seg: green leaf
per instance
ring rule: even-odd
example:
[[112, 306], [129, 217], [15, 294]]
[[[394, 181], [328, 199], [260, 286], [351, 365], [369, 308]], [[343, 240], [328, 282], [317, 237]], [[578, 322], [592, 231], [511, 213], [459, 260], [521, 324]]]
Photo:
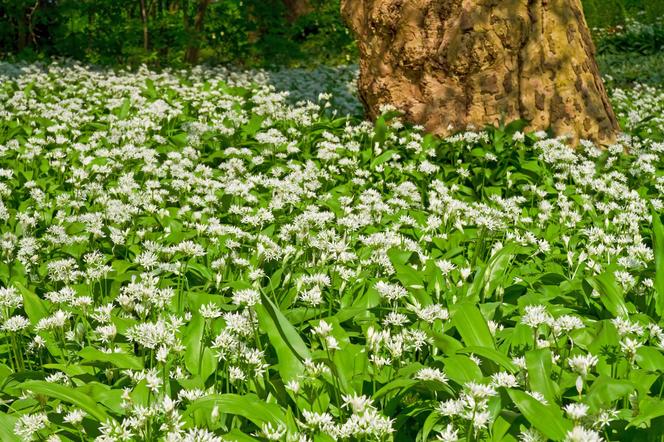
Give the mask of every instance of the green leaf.
[[231, 442], [249, 442], [258, 441], [260, 440], [248, 435], [242, 433], [239, 429], [235, 428], [227, 433], [223, 435], [223, 440]]
[[130, 97], [126, 97], [123, 101], [122, 105], [119, 109], [117, 114], [119, 119], [123, 120], [128, 116], [131, 105]]
[[262, 124], [266, 117], [260, 115], [254, 114], [249, 121], [249, 122], [242, 127], [242, 133], [247, 137], [253, 137], [261, 128]]
[[154, 82], [152, 79], [148, 78], [147, 80], [146, 78], [146, 88], [145, 92], [148, 97], [154, 99], [158, 98], [158, 96], [157, 91], [156, 91]]
[[456, 355], [448, 358], [444, 359], [444, 372], [449, 378], [458, 384], [461, 385], [471, 381], [477, 381], [483, 378], [482, 372], [476, 363], [467, 356], [461, 355]]
[[218, 408], [219, 413], [225, 413], [244, 417], [259, 427], [266, 423], [278, 424], [284, 422], [285, 416], [281, 408], [276, 404], [266, 402], [253, 394], [240, 395], [234, 394], [217, 394], [207, 396], [194, 400], [187, 408], [185, 412], [188, 416], [198, 410], [204, 410], [210, 413], [216, 405]]
[[661, 317], [664, 313], [664, 228], [659, 215], [653, 208], [652, 215], [652, 227], [653, 241], [655, 260], [655, 272], [656, 307], [656, 312]]
[[387, 150], [373, 160], [370, 165], [370, 168], [373, 169], [377, 166], [387, 162], [392, 159], [393, 155], [397, 152], [393, 150]]
[[600, 294], [600, 301], [614, 317], [628, 317], [629, 311], [625, 303], [622, 291], [618, 286], [611, 271], [595, 277], [590, 277], [585, 280]]
[[459, 353], [468, 354], [472, 354], [483, 357], [498, 364], [511, 373], [515, 373], [520, 369], [513, 363], [511, 359], [499, 351], [488, 347], [467, 346], [460, 350]]
[[664, 416], [664, 401], [659, 400], [654, 398], [646, 397], [639, 404], [639, 414], [631, 420], [627, 428], [632, 427], [639, 427], [644, 424], [650, 422], [652, 419]]
[[517, 251], [517, 246], [514, 244], [507, 244], [492, 256], [486, 266], [480, 270], [479, 274], [475, 278], [468, 291], [468, 296], [470, 301], [475, 302], [483, 301], [489, 298], [503, 281], [509, 265], [513, 257]]
[[373, 399], [376, 400], [384, 396], [391, 391], [399, 389], [401, 394], [406, 391], [419, 382], [409, 378], [400, 377], [388, 383], [373, 394]]
[[217, 359], [213, 354], [210, 348], [205, 346], [203, 340], [204, 336], [205, 320], [199, 314], [195, 314], [185, 332], [183, 342], [185, 349], [184, 359], [187, 370], [194, 375], [200, 375], [204, 381], [214, 372], [217, 367]]
[[510, 397], [524, 417], [538, 430], [548, 438], [556, 441], [564, 439], [567, 432], [573, 428], [573, 423], [564, 418], [558, 406], [552, 405], [545, 405], [533, 397], [522, 391], [514, 389], [509, 389], [508, 393]]
[[612, 406], [614, 401], [626, 396], [635, 390], [635, 385], [631, 382], [627, 380], [615, 379], [605, 375], [601, 375], [594, 380], [586, 398], [586, 403], [590, 406], [592, 410], [596, 412], [603, 408], [608, 408]]
[[455, 311], [453, 315], [452, 322], [461, 336], [466, 345], [471, 346], [485, 347], [494, 349], [494, 341], [487, 323], [485, 319], [478, 308], [472, 304], [465, 303], [455, 306]]
[[124, 353], [106, 353], [91, 347], [84, 347], [78, 354], [83, 360], [92, 362], [96, 361], [100, 362], [109, 363], [119, 368], [126, 369], [142, 370], [144, 367], [141, 359], [135, 356]]
[[41, 319], [48, 316], [48, 311], [42, 299], [37, 296], [34, 292], [28, 289], [19, 282], [13, 282], [14, 286], [19, 290], [23, 298], [24, 309], [28, 317], [33, 325], [37, 323]]
[[546, 349], [539, 349], [526, 352], [525, 356], [529, 382], [530, 386], [530, 390], [540, 392], [549, 403], [554, 404], [558, 401], [559, 396], [559, 392], [551, 378], [552, 362], [552, 356], [550, 350]]
[[0, 440], [4, 442], [20, 442], [23, 440], [15, 434], [13, 430], [15, 424], [18, 419], [17, 417], [0, 412]]
[[76, 389], [62, 385], [50, 382], [32, 380], [34, 381], [27, 381], [21, 384], [21, 389], [29, 390], [34, 393], [43, 395], [69, 403], [81, 409], [94, 418], [101, 422], [105, 421], [110, 418], [107, 413], [103, 408], [87, 395]]
[[261, 294], [262, 304], [258, 304], [254, 307], [257, 314], [260, 326], [267, 334], [271, 344], [276, 352], [279, 363], [278, 369], [284, 383], [294, 379], [303, 372], [302, 360], [306, 359], [310, 359], [311, 355], [308, 348], [295, 328], [267, 296]]
[[386, 139], [388, 129], [385, 116], [381, 116], [377, 118], [375, 125], [374, 132], [375, 135], [373, 139], [373, 144], [377, 143], [382, 146]]
[[636, 361], [639, 366], [644, 369], [649, 371], [660, 372], [664, 371], [664, 356], [660, 350], [654, 347], [644, 346], [639, 348], [636, 352]]

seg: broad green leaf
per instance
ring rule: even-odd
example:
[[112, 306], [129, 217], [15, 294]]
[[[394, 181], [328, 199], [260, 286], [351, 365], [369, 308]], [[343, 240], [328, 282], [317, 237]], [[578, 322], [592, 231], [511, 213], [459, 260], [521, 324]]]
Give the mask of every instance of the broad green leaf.
[[514, 373], [520, 369], [513, 363], [511, 359], [499, 351], [488, 347], [467, 346], [460, 350], [459, 353], [468, 354], [472, 354], [483, 357], [498, 364], [509, 372]]
[[467, 356], [461, 355], [456, 355], [448, 358], [444, 359], [444, 372], [450, 379], [460, 385], [464, 384], [471, 381], [480, 381], [483, 377], [482, 372], [476, 363]]
[[303, 372], [302, 360], [311, 358], [309, 350], [296, 329], [287, 319], [267, 296], [261, 294], [262, 304], [258, 304], [254, 306], [259, 322], [261, 329], [265, 331], [271, 344], [275, 351], [279, 362], [278, 369], [284, 383], [294, 379]]
[[127, 116], [131, 107], [131, 101], [129, 97], [126, 97], [123, 101], [123, 102], [117, 113], [118, 117], [120, 120], [124, 120]]
[[516, 389], [509, 389], [508, 394], [519, 410], [530, 423], [533, 426], [548, 438], [555, 441], [559, 441], [564, 439], [567, 432], [573, 428], [573, 423], [563, 417], [561, 410], [557, 405], [546, 405], [524, 392]]
[[587, 395], [585, 402], [590, 406], [592, 410], [596, 412], [602, 409], [610, 408], [615, 401], [628, 395], [635, 389], [635, 385], [631, 382], [627, 380], [613, 379], [605, 375], [601, 375], [596, 379], [593, 382]]
[[464, 303], [454, 306], [455, 311], [453, 312], [452, 322], [467, 346], [476, 346], [481, 347], [494, 348], [494, 341], [487, 323], [480, 311], [474, 304]]
[[218, 412], [245, 417], [259, 427], [266, 423], [278, 424], [284, 422], [285, 416], [281, 408], [276, 404], [266, 402], [253, 394], [240, 395], [234, 394], [216, 394], [207, 396], [194, 400], [187, 408], [185, 413], [190, 415], [197, 410], [205, 410], [211, 412], [214, 407], [218, 407]]
[[211, 350], [203, 341], [205, 328], [205, 320], [199, 314], [195, 314], [192, 320], [189, 324], [184, 334], [183, 343], [185, 346], [185, 353], [184, 358], [186, 367], [192, 375], [200, 375], [204, 381], [212, 374], [217, 367], [217, 359], [213, 354]]
[[144, 368], [143, 363], [138, 357], [124, 353], [106, 353], [91, 347], [84, 347], [78, 354], [83, 360], [93, 362], [100, 362], [109, 363], [119, 368], [141, 370]]
[[377, 143], [382, 146], [385, 141], [388, 129], [386, 122], [385, 116], [381, 116], [377, 118], [375, 125], [374, 130], [375, 135], [373, 139], [373, 144]]
[[493, 255], [489, 260], [485, 268], [483, 268], [473, 281], [473, 283], [469, 289], [468, 294], [470, 301], [476, 302], [483, 301], [489, 298], [502, 283], [504, 283], [504, 278], [510, 263], [517, 250], [516, 244], [507, 244]]
[[653, 241], [655, 260], [655, 272], [656, 308], [656, 312], [660, 317], [664, 315], [664, 227], [661, 221], [660, 215], [654, 209], [652, 212], [652, 227]]
[[664, 371], [664, 356], [660, 350], [654, 347], [644, 346], [638, 348], [636, 352], [636, 361], [639, 366], [644, 369], [650, 371], [655, 371], [660, 372]]
[[30, 290], [18, 282], [14, 282], [15, 287], [19, 290], [23, 298], [24, 309], [32, 324], [36, 324], [41, 319], [48, 316], [48, 311], [43, 300], [37, 296], [34, 292]]
[[258, 441], [260, 440], [241, 432], [239, 429], [235, 428], [229, 432], [223, 435], [223, 440], [231, 442], [251, 442]]
[[598, 276], [586, 278], [586, 281], [599, 293], [601, 302], [614, 317], [626, 317], [630, 313], [624, 300], [624, 296], [621, 289], [618, 286], [612, 273], [604, 273]]
[[393, 262], [393, 266], [396, 272], [396, 276], [399, 281], [415, 298], [421, 305], [430, 305], [432, 302], [431, 298], [426, 292], [424, 288], [424, 281], [421, 274], [419, 272], [409, 265], [404, 265]]
[[76, 389], [55, 383], [44, 381], [27, 381], [20, 385], [23, 389], [32, 391], [34, 393], [50, 397], [73, 405], [81, 409], [94, 418], [101, 422], [106, 421], [109, 417], [106, 411], [96, 402], [87, 395]]
[[653, 419], [664, 416], [664, 401], [649, 397], [642, 400], [639, 404], [639, 414], [630, 421], [628, 427], [639, 427], [650, 422]]
[[550, 349], [539, 349], [526, 352], [525, 356], [528, 375], [528, 379], [531, 391], [536, 391], [542, 394], [549, 403], [554, 404], [558, 402], [559, 396], [559, 392], [551, 378], [552, 364], [552, 355]]
[[15, 424], [18, 419], [16, 416], [10, 415], [0, 412], [0, 440], [3, 442], [20, 442], [23, 440], [15, 434], [13, 430]]
[[389, 150], [384, 152], [373, 160], [371, 163], [370, 168], [372, 169], [379, 165], [380, 165], [387, 162], [392, 158], [395, 153], [396, 155], [396, 151], [392, 150]]
[[402, 393], [418, 383], [418, 381], [408, 378], [403, 377], [399, 377], [388, 383], [382, 387], [373, 395], [373, 399], [376, 400], [384, 396], [388, 393], [394, 390], [399, 389]]
[[266, 117], [256, 114], [251, 117], [250, 121], [242, 127], [242, 133], [247, 137], [253, 137], [261, 128], [262, 124]]

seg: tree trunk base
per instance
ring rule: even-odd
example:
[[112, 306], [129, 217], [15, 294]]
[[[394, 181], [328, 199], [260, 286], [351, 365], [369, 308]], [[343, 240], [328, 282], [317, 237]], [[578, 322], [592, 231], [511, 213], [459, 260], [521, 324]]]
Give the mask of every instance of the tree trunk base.
[[574, 145], [580, 139], [588, 139], [603, 145], [613, 143], [619, 127], [609, 101], [594, 58], [594, 47], [578, 0], [341, 0], [342, 15], [356, 35], [361, 56], [359, 92], [369, 118], [376, 118], [382, 105], [392, 104], [402, 111], [410, 122], [424, 125], [428, 131], [444, 136], [462, 130], [521, 119], [529, 122], [528, 130], [553, 130], [556, 135], [568, 135]]

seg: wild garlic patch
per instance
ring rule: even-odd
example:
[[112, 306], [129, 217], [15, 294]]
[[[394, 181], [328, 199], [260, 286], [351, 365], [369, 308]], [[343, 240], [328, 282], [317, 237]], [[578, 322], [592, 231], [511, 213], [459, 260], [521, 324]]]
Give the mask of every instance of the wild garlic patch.
[[[524, 134], [520, 123], [436, 140], [418, 127], [406, 127], [390, 109], [373, 125], [345, 116], [355, 103], [326, 92], [319, 83], [302, 81], [297, 99], [271, 85], [269, 74], [200, 67], [187, 71], [102, 71], [75, 64], [55, 63], [48, 65], [0, 65], [0, 439], [62, 441], [266, 441], [640, 440], [662, 432], [664, 377], [664, 228], [661, 224], [664, 92], [652, 87], [613, 90], [612, 97], [626, 132], [618, 144], [602, 150], [586, 142], [578, 152], [544, 133]], [[351, 68], [333, 79], [332, 90], [353, 77]]]

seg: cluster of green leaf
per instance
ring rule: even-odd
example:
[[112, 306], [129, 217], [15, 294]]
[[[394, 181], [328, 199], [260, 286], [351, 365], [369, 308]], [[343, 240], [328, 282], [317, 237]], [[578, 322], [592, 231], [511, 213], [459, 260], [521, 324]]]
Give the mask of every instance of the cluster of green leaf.
[[630, 86], [636, 83], [647, 84], [653, 86], [660, 86], [664, 81], [664, 51], [663, 53], [648, 55], [641, 55], [632, 53], [604, 54], [598, 56], [597, 61], [601, 72], [605, 74], [604, 79], [614, 85], [625, 85]]
[[595, 32], [595, 39], [598, 53], [602, 54], [609, 53], [613, 54], [620, 53], [629, 53], [645, 55], [652, 54], [658, 54], [664, 51], [664, 16], [654, 22], [645, 24], [633, 19], [628, 19], [625, 24], [616, 27], [600, 29]]
[[630, 19], [636, 19], [643, 23], [651, 23], [660, 19], [664, 13], [664, 4], [658, 1], [638, 0], [581, 0], [588, 25], [594, 29], [600, 29], [611, 28], [619, 25], [623, 25]]
[[[296, 19], [291, 18], [283, 0], [231, 0], [207, 2], [203, 0], [105, 0], [84, 1], [64, 0], [34, 2], [30, 0], [5, 0], [0, 3], [0, 55], [16, 54], [22, 60], [43, 60], [54, 56], [67, 57], [103, 65], [118, 65], [184, 66], [186, 50], [198, 40], [194, 25], [200, 4], [207, 3], [200, 38], [200, 55], [196, 61], [209, 64], [230, 63], [241, 65], [309, 65], [313, 63], [346, 63], [355, 53], [353, 41], [339, 14], [339, 0], [309, 0], [310, 9]], [[145, 24], [147, 35], [147, 51], [144, 39], [142, 4], [146, 10]]]
[[4, 441], [26, 440], [169, 441], [419, 441], [660, 440], [664, 431], [664, 265], [662, 112], [664, 91], [654, 88], [612, 89], [612, 99], [626, 134], [606, 151], [585, 142], [578, 152], [544, 133], [525, 134], [523, 122], [437, 139], [401, 122], [397, 112], [387, 112], [373, 124], [335, 115], [332, 96], [292, 104], [259, 73], [213, 68], [161, 72], [112, 72], [54, 63], [49, 65], [0, 65], [0, 438]]

